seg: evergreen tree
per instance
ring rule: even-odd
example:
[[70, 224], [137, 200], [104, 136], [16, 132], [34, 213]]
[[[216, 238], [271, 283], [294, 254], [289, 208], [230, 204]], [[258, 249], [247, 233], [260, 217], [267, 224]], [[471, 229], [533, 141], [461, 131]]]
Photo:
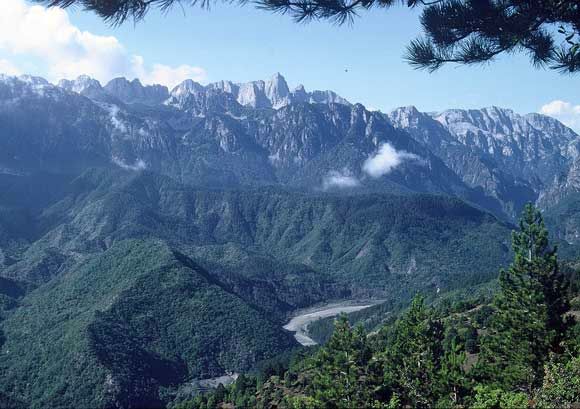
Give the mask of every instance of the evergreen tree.
[[465, 351], [462, 345], [453, 340], [449, 349], [446, 351], [442, 361], [441, 369], [438, 375], [442, 387], [443, 395], [439, 400], [438, 407], [451, 407], [458, 406], [469, 391], [469, 380], [463, 368], [465, 363], [466, 357]]
[[372, 377], [368, 370], [370, 361], [372, 357], [372, 351], [368, 343], [366, 334], [361, 325], [352, 329], [345, 315], [336, 320], [334, 333], [329, 341], [316, 355], [313, 360], [314, 374], [312, 380], [312, 391], [315, 399], [326, 408], [335, 408], [354, 409], [364, 407], [376, 407], [373, 396]]
[[519, 231], [512, 233], [514, 261], [507, 271], [502, 271], [499, 278], [500, 290], [494, 300], [494, 313], [490, 322], [488, 335], [483, 339], [478, 370], [483, 379], [490, 381], [505, 390], [520, 391], [530, 394], [533, 389], [541, 385], [544, 365], [550, 351], [558, 351], [568, 326], [563, 317], [569, 308], [563, 275], [559, 271], [556, 250], [549, 247], [548, 234], [540, 212], [531, 205], [526, 205], [519, 226]]
[[478, 337], [478, 333], [476, 328], [471, 324], [469, 324], [466, 329], [465, 338], [465, 347], [466, 351], [473, 354], [479, 352]]
[[434, 317], [432, 312], [426, 308], [422, 297], [416, 296], [412, 302], [411, 306], [407, 313], [396, 322], [392, 334], [382, 358], [384, 365], [384, 384], [388, 391], [398, 397], [403, 405], [408, 405], [412, 407], [431, 407], [440, 395], [441, 384], [438, 373], [441, 368], [444, 335], [442, 323]]

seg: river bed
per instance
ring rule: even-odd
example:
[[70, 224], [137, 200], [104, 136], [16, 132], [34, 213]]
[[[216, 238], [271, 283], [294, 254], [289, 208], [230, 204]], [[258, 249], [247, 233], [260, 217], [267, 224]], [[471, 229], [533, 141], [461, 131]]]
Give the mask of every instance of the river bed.
[[336, 316], [342, 313], [350, 313], [368, 308], [377, 304], [379, 301], [366, 303], [357, 305], [351, 301], [346, 301], [344, 302], [336, 303], [300, 311], [297, 315], [292, 318], [283, 328], [294, 333], [295, 338], [302, 346], [310, 346], [317, 345], [317, 342], [308, 336], [308, 325], [311, 323], [320, 319]]

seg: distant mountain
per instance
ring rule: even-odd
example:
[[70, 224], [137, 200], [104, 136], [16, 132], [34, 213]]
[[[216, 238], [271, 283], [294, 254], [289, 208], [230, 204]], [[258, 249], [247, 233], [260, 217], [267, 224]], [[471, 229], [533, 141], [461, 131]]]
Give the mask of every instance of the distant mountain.
[[[134, 81], [129, 88], [108, 86], [100, 89], [95, 82], [83, 77], [75, 82], [62, 83], [66, 88], [53, 86], [41, 79], [4, 78], [0, 83], [3, 97], [12, 101], [0, 109], [0, 130], [7, 135], [18, 134], [18, 138], [6, 138], [0, 141], [0, 165], [5, 173], [24, 173], [42, 171], [77, 173], [88, 166], [102, 166], [153, 170], [199, 186], [226, 187], [238, 186], [279, 185], [312, 191], [345, 188], [344, 184], [331, 182], [347, 177], [362, 191], [441, 192], [477, 201], [481, 195], [467, 186], [435, 155], [405, 132], [397, 131], [380, 113], [367, 111], [361, 104], [335, 103], [341, 99], [330, 93], [315, 93], [308, 97], [318, 102], [294, 102], [276, 109], [255, 109], [245, 96], [239, 104], [240, 95], [232, 83], [204, 87], [192, 81], [186, 81], [175, 88], [162, 105], [128, 104], [113, 101], [130, 98], [126, 95], [146, 95], [146, 89]], [[254, 88], [264, 90], [273, 101], [282, 101], [286, 97], [283, 78], [277, 76], [272, 81], [252, 83]], [[383, 144], [389, 144], [388, 156], [374, 158], [378, 171], [370, 173], [364, 169], [364, 163], [377, 156]], [[123, 93], [102, 95], [108, 89], [125, 89]], [[115, 84], [129, 84], [114, 79]], [[149, 89], [154, 96], [159, 89]], [[132, 94], [128, 90], [142, 89]]]
[[139, 80], [137, 79], [130, 81], [124, 78], [116, 78], [107, 83], [103, 89], [108, 94], [116, 98], [126, 104], [138, 103], [148, 105], [157, 105], [162, 103], [168, 98], [169, 94], [167, 87], [159, 85], [151, 85], [143, 86]]
[[519, 115], [510, 110], [494, 107], [477, 110], [450, 110], [437, 113], [420, 113], [413, 106], [392, 111], [388, 116], [394, 125], [411, 133], [414, 138], [424, 143], [450, 167], [465, 183], [474, 188], [480, 188], [489, 195], [499, 200], [505, 213], [514, 217], [525, 202], [537, 202], [545, 208], [554, 205], [563, 197], [578, 190], [580, 186], [575, 180], [574, 171], [578, 164], [580, 138], [576, 133], [553, 118], [538, 114]]
[[0, 364], [8, 372], [0, 381], [0, 391], [30, 407], [78, 405], [104, 407], [158, 407], [173, 395], [178, 387], [194, 380], [252, 368], [257, 362], [297, 346], [292, 336], [281, 328], [290, 311], [328, 300], [354, 297], [405, 300], [417, 291], [435, 293], [487, 281], [508, 258], [509, 225], [454, 198], [431, 195], [339, 195], [296, 193], [267, 188], [238, 191], [193, 188], [149, 171], [89, 170], [72, 181], [55, 175], [53, 196], [37, 203], [29, 194], [41, 183], [36, 175], [0, 177], [0, 243], [5, 255], [0, 261], [0, 329], [2, 337]]
[[[103, 87], [95, 80], [83, 75], [74, 81], [62, 80], [57, 87], [38, 77], [0, 77], [0, 100], [5, 101], [0, 110], [0, 130], [7, 135], [19, 135], [0, 140], [0, 171], [15, 174], [42, 171], [54, 171], [77, 174], [88, 166], [118, 167], [135, 170], [150, 169], [198, 186], [224, 187], [276, 185], [310, 191], [377, 192], [428, 192], [455, 195], [513, 221], [525, 202], [536, 202], [545, 209], [580, 190], [580, 137], [555, 119], [538, 114], [519, 115], [510, 110], [495, 107], [478, 110], [450, 110], [437, 113], [423, 113], [412, 107], [399, 108], [387, 115], [369, 111], [360, 104], [351, 104], [331, 91], [307, 91], [301, 86], [291, 91], [281, 74], [275, 74], [271, 79], [240, 84], [222, 80], [205, 86], [188, 79], [170, 91], [162, 86], [142, 85], [138, 80], [114, 79]], [[372, 173], [365, 166], [370, 161], [383, 169]]]
[[87, 76], [55, 85], [36, 77], [0, 77], [0, 365], [5, 371], [0, 383], [0, 398], [21, 403], [23, 407], [159, 407], [196, 380], [250, 369], [260, 362], [297, 346], [292, 336], [281, 328], [286, 318], [296, 309], [331, 300], [350, 298], [379, 298], [400, 304], [417, 292], [437, 294], [486, 282], [509, 260], [510, 224], [526, 201], [535, 201], [544, 206], [550, 227], [571, 255], [578, 244], [579, 136], [552, 118], [534, 114], [522, 116], [500, 108], [423, 114], [411, 106], [383, 114], [349, 102], [331, 91], [292, 90], [278, 73], [269, 80], [237, 84], [225, 80], [205, 86], [188, 79], [172, 89], [118, 77], [104, 86]]
[[284, 77], [277, 72], [270, 80], [266, 81], [259, 80], [246, 83], [234, 83], [230, 81], [221, 81], [204, 86], [191, 80], [187, 80], [175, 87], [170, 93], [167, 87], [159, 85], [142, 85], [138, 78], [131, 81], [124, 78], [115, 78], [103, 86], [96, 80], [84, 75], [79, 77], [75, 80], [61, 80], [57, 85], [68, 91], [77, 93], [92, 99], [101, 100], [117, 101], [126, 104], [133, 104], [156, 105], [163, 104], [170, 96], [176, 98], [191, 93], [201, 94], [219, 91], [231, 95], [240, 105], [255, 108], [269, 108], [278, 109], [293, 103], [338, 103], [346, 105], [352, 104], [332, 91], [319, 91], [307, 92], [301, 84], [291, 92]]
[[540, 114], [519, 115], [510, 110], [494, 107], [478, 110], [451, 110], [433, 114], [434, 119], [443, 124], [458, 141], [478, 151], [480, 155], [496, 162], [503, 170], [523, 179], [541, 184], [540, 188], [544, 188], [553, 182], [555, 176], [561, 173], [563, 167], [569, 166], [576, 152], [574, 148], [579, 142], [579, 138], [577, 134], [554, 119]]

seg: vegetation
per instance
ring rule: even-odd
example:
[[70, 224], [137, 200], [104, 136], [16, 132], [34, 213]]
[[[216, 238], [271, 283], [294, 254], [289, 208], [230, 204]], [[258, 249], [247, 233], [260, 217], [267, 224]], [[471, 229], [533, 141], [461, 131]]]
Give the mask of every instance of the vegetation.
[[334, 332], [328, 343], [309, 356], [291, 363], [286, 370], [266, 380], [249, 381], [245, 377], [242, 385], [235, 384], [218, 392], [180, 403], [174, 407], [182, 409], [228, 407], [223, 405], [234, 404], [236, 408], [354, 408], [441, 407], [512, 408], [532, 407], [545, 408], [572, 408], [580, 404], [580, 325], [574, 321], [569, 302], [571, 294], [567, 285], [569, 275], [560, 273], [555, 249], [548, 245], [548, 234], [539, 211], [530, 205], [525, 208], [518, 231], [513, 234], [514, 261], [508, 270], [500, 272], [499, 290], [490, 304], [445, 306], [427, 306], [422, 297], [416, 296], [410, 307], [393, 323], [382, 327], [378, 333], [369, 336], [361, 325], [352, 327], [345, 316], [336, 321]]
[[39, 284], [48, 281], [71, 263], [70, 253], [89, 255], [98, 254], [118, 240], [159, 238], [195, 260], [208, 271], [216, 272], [222, 282], [253, 304], [264, 306], [280, 317], [293, 309], [333, 298], [366, 297], [410, 299], [415, 291], [429, 293], [477, 284], [491, 279], [499, 267], [509, 259], [509, 226], [457, 199], [434, 195], [396, 195], [378, 194], [354, 196], [309, 195], [269, 189], [238, 191], [214, 191], [194, 189], [153, 173], [129, 174], [114, 172], [89, 171], [74, 181], [66, 195], [43, 211], [33, 222], [41, 234], [28, 238], [32, 243], [18, 254], [12, 254], [13, 262], [4, 268], [3, 276]]
[[[415, 0], [402, 1], [392, 0], [260, 0], [255, 3], [260, 8], [274, 12], [289, 14], [298, 22], [313, 20], [329, 20], [341, 24], [353, 21], [360, 11], [367, 11], [373, 8], [389, 8], [398, 4], [403, 4], [410, 8], [422, 8], [421, 21], [425, 37], [412, 41], [409, 46], [407, 58], [413, 66], [434, 71], [446, 63], [470, 64], [488, 62], [498, 55], [519, 52], [527, 54], [534, 66], [546, 66], [564, 72], [574, 73], [580, 71], [580, 7], [575, 1], [563, 0]], [[140, 20], [146, 15], [150, 8], [156, 6], [165, 11], [175, 4], [189, 3], [208, 8], [212, 3], [208, 0], [108, 0], [34, 0], [41, 4], [64, 7], [78, 5], [97, 14], [108, 21], [119, 24], [130, 18]]]
[[[432, 195], [398, 195], [379, 194], [354, 196], [310, 195], [266, 189], [236, 191], [195, 189], [149, 172], [91, 170], [71, 181], [60, 179], [51, 196], [27, 205], [28, 183], [34, 192], [34, 177], [19, 184], [11, 178], [0, 178], [3, 208], [0, 212], [0, 238], [4, 255], [0, 259], [0, 395], [27, 407], [57, 407], [162, 406], [177, 396], [190, 396], [191, 386], [204, 379], [253, 370], [262, 361], [293, 350], [298, 344], [282, 327], [290, 310], [334, 298], [383, 297], [388, 300], [375, 310], [387, 314], [392, 309], [401, 309], [417, 290], [429, 294], [486, 281], [510, 254], [505, 245], [509, 225], [456, 199]], [[277, 363], [267, 375], [281, 375], [281, 364]]]
[[[498, 286], [486, 283], [511, 254], [506, 245], [510, 226], [456, 199], [432, 195], [308, 195], [271, 189], [235, 191], [194, 189], [157, 174], [92, 170], [70, 182], [64, 181], [51, 197], [26, 208], [25, 189], [5, 189], [0, 221], [4, 256], [0, 263], [0, 371], [0, 397], [11, 405], [28, 407], [115, 406], [160, 407], [174, 400], [187, 406], [198, 381], [234, 372], [246, 374], [233, 386], [220, 388], [218, 394], [198, 397], [196, 402], [235, 402], [238, 407], [257, 407], [274, 403], [299, 407], [327, 405], [341, 399], [354, 407], [364, 402], [380, 407], [387, 405], [473, 404], [477, 401], [515, 399], [534, 395], [545, 385], [544, 402], [568, 386], [554, 374], [552, 382], [543, 374], [575, 373], [565, 356], [576, 356], [578, 327], [561, 319], [580, 286], [574, 263], [562, 268], [562, 277], [537, 212], [524, 226], [535, 226], [533, 263], [519, 257], [526, 240], [513, 238], [517, 254], [512, 268], [503, 274]], [[349, 317], [362, 328], [343, 320], [332, 338], [326, 328], [316, 337], [329, 343], [313, 355], [288, 356], [298, 345], [282, 327], [289, 311], [327, 299], [353, 297], [385, 297], [385, 302]], [[519, 319], [517, 334], [541, 333], [543, 338], [529, 350], [525, 343], [511, 350], [497, 341], [505, 326], [499, 317], [509, 307], [508, 319]], [[508, 289], [511, 282], [517, 287], [510, 294], [531, 294], [534, 320], [524, 320], [513, 297], [490, 302], [495, 288]], [[495, 368], [486, 351], [499, 351], [518, 364]], [[425, 300], [416, 300], [408, 312], [400, 316], [415, 292], [425, 293]], [[7, 187], [18, 185], [11, 180], [0, 180]]]
[[264, 359], [272, 357], [297, 345], [292, 336], [281, 329], [280, 325], [227, 290], [196, 264], [159, 241], [127, 240], [117, 243], [105, 252], [87, 261], [26, 296], [2, 323], [5, 339], [0, 360], [2, 370], [1, 393], [16, 401], [25, 402], [27, 407], [160, 407], [179, 386], [195, 379], [219, 376], [226, 372], [247, 371]]

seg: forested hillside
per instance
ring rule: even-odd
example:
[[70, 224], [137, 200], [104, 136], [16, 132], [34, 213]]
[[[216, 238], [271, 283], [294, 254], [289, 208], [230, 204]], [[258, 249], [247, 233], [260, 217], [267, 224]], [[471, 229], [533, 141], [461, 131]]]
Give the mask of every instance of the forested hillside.
[[[187, 79], [172, 89], [118, 78], [105, 85], [86, 76], [53, 84], [41, 78], [0, 76], [0, 407], [105, 409], [204, 405], [212, 407], [287, 405], [294, 407], [429, 406], [439, 402], [470, 406], [480, 399], [534, 399], [544, 382], [543, 367], [554, 361], [554, 371], [564, 370], [571, 337], [560, 316], [567, 314], [567, 300], [556, 287], [547, 292], [555, 267], [545, 242], [523, 263], [521, 246], [510, 249], [510, 236], [517, 215], [528, 201], [540, 207], [561, 257], [573, 265], [578, 259], [578, 165], [580, 137], [558, 121], [541, 115], [520, 115], [506, 109], [454, 110], [428, 114], [409, 107], [386, 114], [349, 102], [332, 91], [291, 90], [279, 73], [269, 80], [238, 84], [226, 81], [203, 85]], [[349, 321], [364, 328], [354, 330], [343, 320], [334, 335], [332, 319], [311, 324], [311, 337], [328, 346], [305, 350], [285, 325], [301, 311], [338, 305], [373, 306], [350, 315]], [[539, 334], [531, 352], [520, 345], [496, 344], [501, 330], [525, 331], [532, 323], [535, 329], [512, 337]], [[239, 376], [236, 385], [194, 401], [201, 390]], [[497, 271], [515, 257], [513, 270], [522, 272], [526, 289], [520, 288], [514, 271], [497, 279]], [[497, 368], [478, 348], [502, 353], [510, 368]], [[522, 293], [530, 313], [523, 318], [516, 301], [495, 294]], [[360, 358], [342, 385], [340, 367], [350, 368], [353, 354]], [[258, 368], [267, 368], [258, 382], [253, 377]], [[414, 295], [425, 296], [406, 311]], [[361, 395], [352, 395], [355, 383]], [[539, 217], [529, 209], [526, 217]]]
[[[251, 370], [263, 360], [273, 358], [298, 346], [292, 335], [281, 328], [289, 314], [295, 309], [334, 299], [377, 298], [405, 304], [416, 290], [432, 294], [487, 281], [508, 257], [509, 225], [454, 198], [434, 195], [398, 195], [380, 194], [347, 196], [322, 193], [315, 195], [270, 188], [236, 190], [201, 189], [181, 184], [168, 177], [145, 171], [91, 169], [76, 178], [7, 176], [1, 179], [4, 208], [0, 215], [2, 250], [2, 343], [0, 392], [26, 407], [62, 406], [135, 407], [160, 407], [171, 401], [182, 388], [198, 380]], [[28, 201], [29, 192], [38, 188], [51, 179], [54, 190], [35, 201]]]
[[310, 354], [296, 355], [284, 364], [273, 365], [256, 377], [240, 377], [232, 386], [170, 406], [177, 409], [206, 408], [398, 408], [402, 407], [547, 408], [574, 408], [580, 403], [580, 325], [576, 319], [580, 310], [580, 271], [572, 269], [560, 272], [556, 252], [548, 245], [548, 235], [540, 213], [529, 205], [525, 210], [518, 230], [513, 236], [514, 259], [509, 268], [500, 272], [498, 290], [490, 302], [459, 302], [427, 306], [422, 296], [416, 296], [410, 306], [398, 318], [369, 334], [362, 325], [351, 326], [345, 315], [336, 321], [334, 331], [327, 344]]

